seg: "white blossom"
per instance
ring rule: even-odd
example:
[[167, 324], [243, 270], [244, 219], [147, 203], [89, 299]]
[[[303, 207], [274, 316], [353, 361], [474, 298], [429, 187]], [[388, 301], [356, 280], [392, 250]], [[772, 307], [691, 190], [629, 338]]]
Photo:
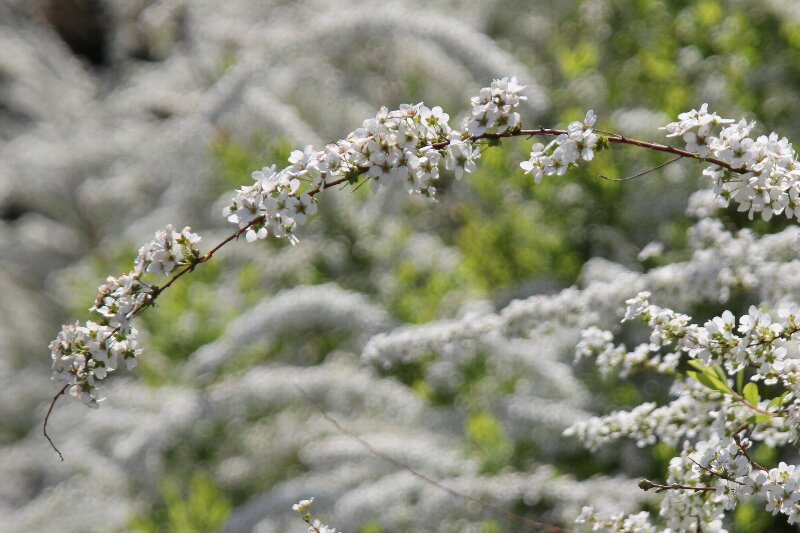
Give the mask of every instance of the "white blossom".
[[732, 199], [738, 206], [738, 210], [744, 212], [752, 219], [754, 213], [760, 213], [763, 220], [769, 220], [775, 215], [785, 214], [786, 218], [797, 218], [800, 168], [795, 151], [787, 139], [774, 133], [753, 138], [751, 132], [755, 126], [754, 122], [721, 118], [715, 113], [709, 113], [707, 104], [703, 104], [700, 109], [680, 114], [679, 121], [668, 124], [665, 128], [668, 136], [681, 136], [686, 143], [686, 149], [702, 157], [708, 157], [727, 164], [729, 168], [713, 163], [702, 172], [712, 179], [714, 191], [721, 206], [727, 206]]
[[541, 143], [535, 143], [532, 148], [529, 159], [520, 163], [520, 167], [526, 172], [533, 175], [535, 183], [539, 183], [544, 176], [559, 175], [564, 175], [569, 167], [576, 164], [579, 159], [590, 161], [594, 158], [594, 152], [599, 141], [599, 137], [594, 132], [592, 127], [596, 121], [596, 116], [593, 111], [589, 109], [583, 121], [574, 121], [568, 125], [567, 133], [562, 134], [557, 137], [546, 146]]

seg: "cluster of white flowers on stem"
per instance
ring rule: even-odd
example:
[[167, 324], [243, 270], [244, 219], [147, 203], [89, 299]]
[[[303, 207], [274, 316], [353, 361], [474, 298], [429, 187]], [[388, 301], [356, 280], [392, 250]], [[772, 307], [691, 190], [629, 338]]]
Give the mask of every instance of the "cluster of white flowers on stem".
[[[796, 442], [800, 435], [800, 350], [797, 343], [800, 324], [795, 307], [783, 306], [770, 313], [753, 306], [737, 320], [729, 310], [701, 325], [692, 323], [689, 316], [649, 303], [650, 294], [645, 292], [629, 300], [625, 320], [640, 318], [651, 330], [649, 342], [630, 352], [622, 346], [613, 346], [611, 333], [594, 328], [586, 331], [578, 348], [578, 356], [597, 355], [606, 373], [614, 366], [626, 375], [635, 367], [653, 369], [675, 378], [671, 393], [677, 398], [665, 407], [646, 402], [627, 412], [620, 411], [578, 423], [567, 430], [566, 434], [576, 436], [592, 449], [623, 437], [635, 438], [640, 446], [663, 442], [681, 449], [680, 455], [671, 461], [669, 478], [664, 485], [645, 480], [639, 485], [644, 489], [670, 492], [662, 503], [661, 513], [672, 530], [694, 529], [701, 521], [704, 532], [721, 530], [721, 516], [745, 498], [755, 497], [764, 500], [767, 512], [786, 514], [790, 524], [800, 521], [800, 471], [782, 462], [776, 467], [768, 468], [757, 463], [750, 454], [753, 443], [774, 447]], [[625, 525], [631, 523], [619, 517], [601, 517], [587, 507], [580, 519], [597, 530], [618, 531], [639, 531]]]
[[519, 114], [515, 110], [521, 101], [528, 100], [525, 96], [518, 94], [526, 87], [517, 83], [516, 78], [504, 78], [499, 80], [495, 80], [490, 87], [483, 88], [477, 96], [471, 99], [472, 111], [465, 120], [465, 129], [471, 136], [476, 137], [491, 131], [502, 133], [519, 127], [521, 119]]
[[292, 506], [292, 509], [300, 514], [308, 526], [308, 533], [337, 533], [335, 528], [322, 523], [317, 519], [312, 518], [311, 512], [311, 508], [313, 504], [314, 498], [302, 500]]
[[529, 160], [521, 162], [520, 166], [526, 174], [531, 173], [537, 185], [544, 176], [563, 175], [570, 166], [577, 164], [578, 159], [589, 161], [594, 158], [594, 153], [600, 139], [594, 132], [592, 128], [597, 119], [593, 111], [589, 109], [583, 121], [575, 121], [569, 124], [566, 132], [559, 135], [547, 145], [537, 143], [533, 145]]
[[591, 526], [593, 531], [615, 531], [629, 533], [656, 533], [658, 530], [649, 523], [649, 513], [643, 512], [633, 515], [627, 515], [624, 513], [618, 513], [605, 515], [595, 512], [593, 508], [589, 506], [585, 506], [575, 522], [579, 524], [587, 524]]
[[518, 94], [525, 87], [518, 84], [515, 78], [503, 78], [482, 89], [479, 96], [472, 99], [472, 111], [465, 119], [461, 130], [453, 130], [449, 123], [449, 115], [438, 106], [429, 109], [423, 103], [402, 105], [399, 109], [391, 111], [384, 107], [343, 139], [329, 144], [322, 150], [316, 151], [310, 146], [293, 152], [289, 159], [290, 165], [278, 171], [273, 165], [252, 173], [255, 184], [240, 188], [224, 211], [229, 221], [245, 228], [247, 241], [266, 238], [270, 234], [278, 238], [287, 237], [293, 243], [297, 242], [294, 232], [298, 224], [303, 224], [307, 216], [317, 211], [312, 197], [328, 186], [348, 182], [356, 185], [364, 174], [374, 188], [396, 181], [402, 182], [409, 192], [434, 197], [436, 190], [433, 184], [439, 177], [439, 166], [443, 155], [445, 166], [459, 178], [466, 172], [474, 172], [479, 154], [475, 146], [476, 138], [488, 133], [502, 134], [519, 127], [520, 117], [516, 107], [527, 98]]
[[178, 266], [191, 264], [199, 259], [199, 253], [195, 247], [200, 238], [187, 227], [180, 232], [174, 231], [171, 225], [156, 232], [154, 239], [141, 247], [137, 256], [133, 270], [119, 277], [108, 276], [105, 284], [99, 287], [95, 303], [89, 310], [98, 317], [96, 321], [90, 320], [83, 325], [79, 323], [64, 325], [57, 337], [49, 345], [53, 362], [53, 379], [65, 383], [70, 395], [81, 400], [91, 407], [97, 407], [99, 402], [97, 381], [105, 378], [109, 372], [115, 371], [122, 360], [129, 369], [136, 366], [137, 358], [142, 351], [137, 341], [137, 331], [130, 321], [137, 312], [152, 301], [154, 290], [143, 278], [148, 274], [165, 275], [174, 271]]
[[[732, 163], [715, 160], [662, 145], [629, 139], [619, 135], [599, 136], [594, 133], [595, 114], [590, 110], [582, 121], [571, 122], [566, 130], [522, 129], [518, 106], [526, 97], [520, 94], [524, 88], [514, 77], [495, 80], [471, 100], [472, 108], [459, 129], [451, 129], [448, 115], [438, 106], [430, 108], [421, 103], [404, 105], [393, 111], [384, 108], [343, 139], [331, 143], [317, 152], [311, 146], [291, 152], [288, 166], [278, 171], [274, 165], [252, 173], [254, 184], [240, 187], [223, 213], [239, 230], [201, 260], [193, 246], [200, 239], [186, 229], [180, 234], [169, 228], [156, 234], [156, 239], [141, 248], [134, 271], [101, 287], [102, 301], [92, 309], [102, 315], [99, 329], [93, 326], [85, 331], [69, 324], [51, 347], [56, 379], [63, 380], [68, 375], [75, 376], [71, 393], [95, 405], [93, 367], [112, 368], [114, 357], [105, 366], [103, 357], [94, 358], [86, 346], [92, 338], [102, 351], [107, 343], [125, 348], [128, 359], [138, 352], [129, 322], [146, 301], [157, 296], [161, 288], [142, 288], [141, 277], [145, 274], [169, 274], [178, 266], [204, 262], [217, 249], [243, 233], [249, 242], [271, 235], [296, 243], [295, 229], [317, 210], [314, 196], [326, 188], [338, 184], [358, 185], [369, 180], [374, 188], [396, 180], [404, 183], [409, 192], [434, 197], [441, 162], [459, 178], [466, 172], [475, 171], [481, 141], [492, 142], [505, 137], [542, 135], [556, 138], [546, 146], [538, 143], [533, 146], [530, 159], [520, 166], [538, 182], [544, 175], [561, 174], [579, 159], [592, 160], [596, 150], [604, 148], [610, 143], [625, 143], [688, 157], [716, 161], [714, 168], [727, 175], [739, 173], [742, 180], [748, 174], [732, 164], [754, 162], [752, 171], [782, 179], [780, 186], [787, 194], [775, 196], [780, 201], [797, 196], [788, 185], [793, 174], [793, 152], [785, 139], [771, 143], [759, 138], [753, 146], [768, 146], [751, 157], [712, 152]], [[721, 145], [737, 136], [729, 127], [721, 134], [719, 143], [707, 134], [711, 126], [728, 124], [730, 120], [707, 114], [705, 105], [698, 111], [682, 114], [680, 122], [666, 126], [670, 135], [682, 134], [688, 139], [707, 138], [711, 150], [723, 151]], [[732, 196], [746, 208], [771, 213], [777, 209], [737, 195]], [[773, 133], [767, 140], [778, 137]]]
[[151, 286], [143, 280], [146, 275], [169, 275], [179, 267], [186, 267], [177, 274], [182, 275], [211, 257], [215, 250], [241, 234], [250, 242], [272, 235], [296, 243], [295, 228], [316, 212], [315, 195], [327, 187], [343, 183], [358, 184], [361, 179], [371, 181], [373, 188], [399, 179], [410, 192], [433, 197], [441, 162], [459, 178], [466, 172], [474, 172], [479, 154], [476, 143], [482, 138], [512, 134], [521, 122], [516, 108], [526, 97], [519, 94], [524, 88], [513, 77], [495, 81], [472, 100], [472, 109], [459, 130], [450, 128], [449, 115], [439, 107], [428, 108], [423, 103], [404, 105], [393, 111], [384, 108], [344, 138], [316, 152], [311, 146], [291, 152], [288, 166], [278, 171], [274, 165], [251, 173], [254, 183], [240, 188], [224, 211], [228, 221], [239, 226], [239, 230], [202, 258], [195, 246], [201, 239], [186, 228], [177, 233], [171, 226], [157, 232], [153, 240], [141, 247], [132, 271], [118, 278], [110, 277], [100, 289], [97, 300], [90, 310], [100, 316], [99, 320], [65, 326], [50, 346], [53, 362], [53, 379], [67, 383], [71, 395], [97, 407], [97, 381], [116, 368], [120, 357], [131, 368], [141, 352], [131, 320], [136, 313], [155, 299], [175, 278], [162, 287]]
[[713, 163], [702, 172], [712, 179], [720, 206], [726, 207], [731, 199], [738, 204], [739, 211], [746, 211], [751, 219], [754, 213], [759, 212], [764, 221], [782, 213], [788, 218], [800, 219], [800, 165], [791, 143], [774, 132], [754, 138], [750, 135], [755, 126], [755, 122], [722, 118], [715, 113], [708, 113], [707, 104], [703, 104], [699, 109], [680, 114], [679, 121], [668, 124], [665, 128], [668, 137], [681, 136], [686, 143], [686, 149]]

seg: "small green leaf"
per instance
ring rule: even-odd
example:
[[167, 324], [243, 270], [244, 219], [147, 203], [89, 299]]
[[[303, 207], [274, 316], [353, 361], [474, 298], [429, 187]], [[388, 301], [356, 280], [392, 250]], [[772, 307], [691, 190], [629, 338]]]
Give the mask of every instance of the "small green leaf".
[[745, 421], [749, 424], [753, 424], [762, 423], [768, 421], [772, 418], [769, 414], [757, 413], [746, 418]]
[[746, 401], [753, 406], [757, 406], [759, 401], [759, 396], [758, 387], [754, 382], [749, 382], [744, 386], [743, 391], [743, 395]]
[[689, 359], [688, 364], [703, 374], [716, 378], [725, 383], [727, 383], [727, 375], [720, 365], [716, 364], [712, 366], [706, 365], [696, 359]]
[[789, 392], [790, 391], [785, 391], [784, 393], [779, 396], [774, 398], [769, 402], [767, 407], [769, 408], [778, 406], [782, 406], [785, 398]]
[[696, 359], [689, 359], [688, 364], [697, 370], [703, 373], [707, 373], [707, 371], [709, 367], [705, 365], [700, 361]]
[[736, 375], [736, 386], [737, 392], [741, 394], [742, 392], [743, 385], [744, 381], [744, 370], [740, 370]]
[[722, 382], [727, 384], [728, 375], [726, 373], [721, 365], [717, 364], [716, 364], [711, 367], [711, 368], [716, 375]]
[[688, 371], [687, 374], [708, 388], [726, 394], [730, 394], [730, 390], [727, 384], [723, 382], [715, 375], [696, 372], [692, 371]]

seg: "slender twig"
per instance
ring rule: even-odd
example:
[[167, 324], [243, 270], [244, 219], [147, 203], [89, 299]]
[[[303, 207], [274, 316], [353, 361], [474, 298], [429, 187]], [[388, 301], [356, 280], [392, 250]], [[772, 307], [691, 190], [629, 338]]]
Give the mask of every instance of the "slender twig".
[[59, 455], [60, 461], [64, 462], [63, 456], [50, 437], [47, 431], [47, 426], [49, 419], [51, 413], [59, 397], [64, 394], [69, 386], [69, 384], [63, 386], [57, 394], [52, 399], [43, 422], [43, 433], [45, 437], [48, 441], [55, 452]]
[[716, 487], [696, 486], [692, 486], [676, 483], [668, 484], [670, 485], [656, 483], [644, 478], [638, 485], [642, 490], [647, 491], [653, 489], [658, 493], [668, 490], [691, 490], [696, 492], [711, 491], [716, 491]]
[[[735, 167], [729, 163], [713, 157], [703, 157], [697, 153], [658, 143], [629, 138], [617, 133], [609, 133], [605, 138], [611, 143], [629, 145], [672, 154], [684, 158], [708, 162], [738, 174], [744, 174], [750, 171], [742, 167]], [[485, 133], [481, 135], [471, 137], [472, 140], [489, 139], [498, 139], [522, 136], [528, 137], [537, 136], [556, 136], [570, 133], [566, 130], [539, 128], [537, 129], [520, 129], [502, 133]], [[445, 148], [450, 142], [449, 140], [431, 145], [435, 148]]]
[[353, 192], [355, 192], [360, 189], [363, 185], [367, 183], [368, 180], [364, 180], [356, 186], [353, 190]]
[[629, 176], [622, 178], [611, 178], [601, 174], [597, 175], [602, 179], [614, 182], [619, 182], [628, 181], [640, 177], [644, 176], [648, 174], [664, 167], [683, 158], [680, 156], [676, 156], [676, 157], [662, 164], [631, 176]]
[[321, 533], [319, 528], [312, 522], [310, 518], [306, 518], [304, 517], [303, 519], [305, 523], [309, 526], [309, 531], [312, 531], [316, 533]]
[[745, 484], [741, 482], [719, 473], [715, 471], [701, 465], [697, 461], [690, 457], [688, 458], [701, 469], [713, 476], [727, 481], [741, 485]]
[[740, 433], [745, 430], [750, 428], [748, 424], [744, 424], [744, 425], [737, 429], [732, 435], [733, 438], [742, 455], [746, 458], [751, 466], [756, 469], [763, 471], [768, 471], [768, 469], [761, 465], [757, 462], [749, 455], [745, 446], [741, 439]]
[[602, 132], [607, 134], [607, 140], [612, 143], [632, 145], [673, 154], [677, 156], [708, 162], [736, 173], [744, 174], [750, 171], [743, 167], [735, 167], [729, 163], [713, 157], [705, 157], [701, 156], [697, 153], [661, 144], [629, 138], [619, 134], [608, 132]]
[[742, 404], [750, 409], [759, 413], [767, 415], [771, 417], [776, 417], [781, 416], [781, 413], [768, 411], [750, 403], [742, 396], [737, 393], [731, 389], [729, 389], [733, 398], [737, 401], [741, 402]]
[[368, 442], [345, 427], [331, 416], [321, 405], [307, 394], [303, 388], [296, 384], [296, 388], [300, 393], [320, 414], [324, 418], [335, 427], [338, 431], [356, 441], [370, 453], [409, 473], [418, 479], [455, 497], [475, 504], [489, 511], [534, 528], [554, 533], [574, 533], [573, 531], [533, 520], [524, 516], [516, 514], [498, 506], [461, 492], [446, 486], [406, 464], [378, 450]]

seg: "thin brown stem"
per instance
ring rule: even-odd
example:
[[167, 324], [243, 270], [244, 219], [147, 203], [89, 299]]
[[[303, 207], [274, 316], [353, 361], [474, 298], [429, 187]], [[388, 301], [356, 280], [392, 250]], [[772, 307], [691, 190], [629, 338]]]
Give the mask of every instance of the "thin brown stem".
[[781, 413], [768, 411], [750, 403], [742, 396], [735, 392], [731, 389], [729, 389], [733, 398], [741, 403], [748, 408], [759, 413], [767, 415], [773, 417], [781, 416]]
[[748, 461], [750, 465], [754, 468], [758, 470], [765, 471], [769, 470], [757, 462], [748, 454], [747, 449], [741, 439], [740, 433], [746, 429], [749, 429], [749, 425], [745, 424], [735, 431], [732, 436], [740, 452]]
[[642, 490], [647, 491], [653, 489], [658, 493], [668, 490], [691, 490], [697, 492], [717, 491], [715, 487], [697, 486], [692, 486], [676, 483], [668, 484], [670, 485], [656, 483], [646, 479], [644, 479], [639, 482], [639, 486]]
[[305, 519], [304, 517], [304, 522], [308, 525], [310, 530], [315, 532], [316, 533], [320, 533], [320, 531], [318, 527], [316, 527], [310, 519]]
[[59, 455], [60, 461], [64, 462], [63, 456], [59, 449], [58, 449], [49, 435], [47, 431], [47, 427], [50, 416], [58, 399], [64, 394], [69, 386], [69, 384], [63, 386], [60, 390], [52, 399], [43, 422], [43, 434], [48, 441], [55, 452]]
[[614, 182], [618, 182], [629, 181], [646, 175], [681, 159], [682, 159], [682, 156], [676, 156], [676, 157], [662, 164], [631, 176], [629, 176], [622, 178], [612, 178], [599, 174], [598, 177], [605, 180]]
[[[728, 163], [717, 158], [701, 156], [697, 153], [658, 143], [629, 138], [620, 134], [610, 133], [605, 137], [610, 143], [629, 145], [672, 154], [681, 158], [693, 159], [710, 163], [721, 167], [735, 173], [744, 174], [748, 172], [745, 168], [735, 167]], [[539, 128], [537, 129], [522, 129], [501, 133], [485, 133], [481, 135], [471, 137], [472, 140], [491, 139], [498, 139], [522, 136], [528, 137], [537, 136], [556, 136], [570, 133], [566, 130]], [[431, 145], [435, 148], [442, 148], [448, 145], [449, 140]]]
[[338, 431], [356, 441], [371, 454], [384, 460], [396, 467], [408, 472], [418, 479], [457, 498], [473, 503], [487, 510], [530, 527], [554, 533], [574, 533], [573, 531], [533, 520], [524, 516], [516, 514], [496, 505], [484, 501], [446, 486], [406, 464], [392, 457], [385, 454], [374, 447], [368, 442], [345, 427], [331, 416], [321, 405], [307, 394], [300, 386], [295, 384], [296, 388], [300, 393], [314, 408], [321, 416], [335, 427]]
[[723, 475], [699, 464], [697, 461], [689, 457], [690, 460], [701, 469], [713, 476], [727, 481], [741, 485], [744, 485], [744, 483]]

